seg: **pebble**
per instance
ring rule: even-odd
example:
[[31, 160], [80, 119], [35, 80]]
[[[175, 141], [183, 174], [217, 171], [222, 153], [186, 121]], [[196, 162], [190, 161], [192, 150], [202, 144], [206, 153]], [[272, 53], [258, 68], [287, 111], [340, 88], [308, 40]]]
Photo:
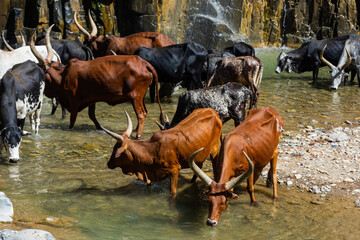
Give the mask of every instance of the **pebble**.
[[0, 239], [3, 240], [20, 240], [24, 239], [29, 240], [55, 240], [55, 237], [50, 233], [46, 231], [34, 229], [29, 229], [18, 231], [14, 231], [7, 229], [0, 231]]
[[286, 183], [288, 186], [292, 186], [293, 184], [294, 183], [290, 180], [289, 179]]
[[360, 199], [356, 200], [355, 201], [355, 207], [360, 207]]
[[344, 182], [353, 183], [354, 181], [352, 178], [348, 177], [343, 180]]

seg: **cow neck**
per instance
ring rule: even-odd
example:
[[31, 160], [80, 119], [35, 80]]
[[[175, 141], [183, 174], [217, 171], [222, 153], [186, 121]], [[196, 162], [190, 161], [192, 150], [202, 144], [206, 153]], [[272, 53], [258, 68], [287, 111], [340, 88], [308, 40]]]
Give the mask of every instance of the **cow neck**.
[[150, 142], [149, 139], [147, 140], [136, 140], [128, 142], [127, 150], [132, 154], [134, 161], [139, 164], [152, 165], [154, 162], [154, 157], [158, 151], [158, 143], [154, 142]]

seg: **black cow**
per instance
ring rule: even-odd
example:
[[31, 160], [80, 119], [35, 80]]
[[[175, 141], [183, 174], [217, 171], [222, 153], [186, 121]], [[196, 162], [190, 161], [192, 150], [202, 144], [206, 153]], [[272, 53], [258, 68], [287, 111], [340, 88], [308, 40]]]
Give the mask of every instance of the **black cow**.
[[251, 91], [246, 87], [240, 84], [233, 82], [225, 84], [207, 88], [187, 91], [181, 94], [179, 97], [177, 109], [171, 123], [167, 122], [166, 121], [165, 126], [158, 125], [162, 129], [168, 129], [175, 126], [189, 115], [196, 109], [201, 108], [213, 108], [218, 114], [223, 123], [230, 119], [234, 119], [235, 126], [237, 126], [244, 120], [249, 100], [251, 97]]
[[[193, 42], [187, 42], [189, 43], [178, 44], [167, 46], [166, 47], [150, 48], [141, 47], [136, 50], [134, 54], [139, 56], [145, 60], [151, 63], [157, 72], [159, 80], [159, 82], [174, 84], [178, 83], [182, 81], [182, 86], [191, 89], [203, 88], [203, 85], [201, 81], [201, 71], [203, 66], [207, 59], [207, 50], [200, 44]], [[155, 90], [154, 81], [150, 87], [150, 97], [152, 102], [154, 102]]]
[[22, 132], [17, 125], [16, 97], [15, 80], [10, 72], [6, 72], [0, 82], [0, 124], [1, 128], [0, 133], [1, 137], [1, 141], [7, 151], [9, 160], [11, 162], [19, 162], [19, 150], [22, 138]]
[[[53, 40], [55, 39], [51, 40], [51, 44], [54, 50], [57, 52], [61, 59], [61, 63], [65, 65], [68, 64], [71, 59], [76, 58], [80, 60], [84, 60], [85, 61], [94, 59], [93, 53], [92, 53], [91, 49], [83, 44], [79, 41], [75, 40]], [[38, 37], [35, 44], [38, 45], [46, 45], [45, 36], [45, 34], [39, 36]], [[52, 110], [51, 114], [52, 116], [55, 112], [58, 105], [58, 101], [57, 100], [53, 98], [52, 101]], [[65, 118], [66, 114], [66, 111], [64, 107], [62, 107], [62, 118]], [[51, 98], [53, 97], [51, 96], [46, 96]]]
[[[287, 53], [281, 52], [277, 59], [277, 66], [275, 72], [279, 74], [282, 71], [301, 73], [308, 71], [313, 71], [313, 81], [315, 85], [317, 81], [319, 68], [325, 66], [322, 62], [320, 58], [320, 53], [327, 44], [327, 48], [325, 52], [324, 57], [334, 65], [337, 65], [342, 52], [344, 47], [345, 41], [350, 38], [354, 38], [357, 36], [352, 34], [351, 35], [347, 35], [330, 39], [320, 40], [310, 40], [303, 43], [300, 48], [294, 50]], [[355, 77], [355, 71], [352, 77]]]

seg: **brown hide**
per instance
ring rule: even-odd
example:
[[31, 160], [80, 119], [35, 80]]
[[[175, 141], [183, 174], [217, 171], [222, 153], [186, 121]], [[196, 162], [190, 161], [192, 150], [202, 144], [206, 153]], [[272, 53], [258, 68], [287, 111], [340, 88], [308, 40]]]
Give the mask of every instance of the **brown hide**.
[[175, 127], [168, 130], [160, 131], [155, 132], [150, 139], [138, 141], [130, 140], [123, 133], [124, 141], [122, 142], [118, 141], [115, 146], [111, 157], [108, 163], [108, 167], [113, 169], [117, 167], [121, 167], [124, 174], [131, 174], [135, 173], [140, 179], [147, 183], [154, 181], [160, 181], [167, 177], [170, 177], [170, 189], [172, 194], [175, 195], [177, 186], [178, 175], [181, 168], [188, 168], [189, 166], [187, 161], [191, 154], [199, 148], [204, 147], [204, 150], [196, 156], [195, 161], [200, 167], [209, 155], [213, 158], [217, 155], [219, 148], [219, 144], [222, 128], [222, 123], [216, 111], [210, 108], [197, 109]]
[[256, 57], [250, 56], [244, 56], [242, 57], [223, 58], [217, 61], [215, 69], [211, 76], [209, 80], [209, 86], [223, 85], [229, 82], [236, 82], [246, 86], [252, 91], [252, 100], [249, 108], [257, 108], [258, 90], [261, 83], [263, 71], [263, 65], [260, 59]]
[[170, 45], [177, 44], [166, 35], [161, 33], [153, 32], [140, 32], [124, 37], [117, 37], [112, 35], [106, 38], [104, 36], [100, 36], [87, 41], [85, 43], [93, 52], [95, 57], [99, 57], [107, 55], [113, 55], [112, 50], [118, 55], [130, 55], [134, 54], [135, 50], [140, 47], [145, 47], [149, 48], [162, 47]]
[[[72, 128], [76, 120], [77, 113], [87, 107], [89, 107], [89, 116], [98, 128], [101, 128], [95, 117], [95, 102], [105, 102], [111, 105], [127, 102], [131, 102], [138, 117], [137, 138], [141, 137], [143, 127], [147, 111], [143, 101], [147, 89], [153, 80], [157, 83], [157, 74], [154, 68], [147, 62], [136, 56], [107, 56], [88, 61], [82, 61], [75, 59], [70, 60], [68, 65], [61, 67], [52, 67], [46, 72], [51, 76], [51, 80], [47, 79], [46, 86], [47, 90], [57, 97], [62, 105], [71, 113], [70, 124], [69, 128]], [[61, 84], [59, 85], [55, 79], [59, 79], [61, 75]]]
[[237, 127], [225, 137], [219, 153], [218, 158], [213, 167], [214, 171], [215, 181], [210, 186], [210, 190], [207, 192], [209, 201], [209, 214], [207, 223], [212, 226], [216, 226], [221, 214], [225, 209], [229, 200], [237, 196], [232, 193], [232, 189], [226, 189], [225, 184], [230, 180], [240, 175], [248, 169], [248, 164], [243, 154], [243, 151], [247, 153], [254, 165], [254, 171], [247, 181], [248, 185], [247, 188], [252, 203], [256, 202], [254, 196], [254, 188], [253, 186], [261, 173], [262, 169], [271, 161], [271, 164], [268, 176], [273, 184], [273, 198], [277, 199], [276, 185], [277, 181], [276, 172], [276, 166], [278, 154], [278, 144], [283, 124], [283, 120], [278, 114], [276, 110], [268, 106], [257, 110], [250, 110], [247, 118]]

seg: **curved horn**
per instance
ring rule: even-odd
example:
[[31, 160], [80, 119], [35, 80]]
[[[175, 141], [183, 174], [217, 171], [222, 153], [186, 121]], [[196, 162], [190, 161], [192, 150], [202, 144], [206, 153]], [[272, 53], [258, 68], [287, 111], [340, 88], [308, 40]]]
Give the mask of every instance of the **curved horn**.
[[6, 31], [2, 31], [2, 35], [3, 41], [6, 46], [8, 49], [8, 50], [13, 51], [15, 50], [7, 43], [7, 42], [5, 38], [4, 32]]
[[95, 36], [96, 38], [97, 34], [97, 29], [96, 25], [91, 16], [90, 8], [88, 12], [90, 22], [92, 29], [92, 33], [91, 31], [90, 37], [93, 36]]
[[50, 34], [52, 27], [53, 29], [54, 24], [52, 24], [46, 32], [46, 46], [48, 54], [46, 58], [46, 61], [47, 59], [49, 63], [51, 63], [53, 56], [54, 58], [54, 53], [51, 45], [50, 38]]
[[350, 65], [352, 58], [351, 60], [351, 56], [347, 48], [345, 47], [344, 47], [347, 54], [347, 61], [340, 69], [340, 71], [344, 69], [348, 66]]
[[194, 159], [197, 154], [205, 148], [203, 147], [193, 153], [190, 157], [188, 161], [188, 163], [193, 172], [203, 181], [208, 185], [210, 185], [213, 181], [210, 177], [203, 172], [194, 162]]
[[20, 35], [21, 33], [22, 43], [22, 47], [26, 46], [26, 42], [23, 34], [21, 32]]
[[231, 189], [237, 185], [238, 184], [247, 179], [252, 173], [254, 169], [253, 163], [252, 162], [245, 152], [243, 150], [243, 153], [245, 157], [246, 158], [249, 165], [249, 167], [247, 171], [241, 175], [230, 181], [225, 184], [226, 189]]
[[166, 122], [169, 123], [170, 123], [168, 116], [165, 114], [166, 118]]
[[124, 140], [123, 136], [120, 135], [109, 130], [108, 130], [105, 128], [101, 126], [100, 126], [104, 131], [112, 137], [116, 139], [118, 141], [119, 141], [123, 142]]
[[126, 110], [124, 110], [125, 113], [127, 117], [127, 122], [128, 126], [126, 131], [125, 134], [126, 136], [130, 137], [132, 132], [133, 125], [131, 119]]
[[90, 32], [88, 32], [78, 23], [77, 18], [77, 11], [75, 11], [74, 16], [75, 25], [79, 28], [80, 31], [84, 33], [87, 37], [89, 39], [91, 39], [91, 37], [89, 33]]
[[324, 58], [323, 54], [325, 50], [325, 49], [327, 46], [326, 44], [320, 54], [320, 58], [322, 62], [331, 68], [331, 69], [335, 67], [334, 65]]
[[165, 130], [165, 129], [164, 125], [163, 125], [157, 121], [156, 122], [158, 126], [159, 126], [160, 130]]
[[113, 55], [118, 55], [112, 50], [110, 50]]
[[30, 48], [33, 54], [37, 59], [39, 61], [39, 65], [44, 66], [45, 66], [45, 60], [42, 55], [38, 52], [35, 46], [34, 39], [35, 33], [36, 35], [36, 30], [34, 30], [33, 35], [32, 33], [30, 44]]

